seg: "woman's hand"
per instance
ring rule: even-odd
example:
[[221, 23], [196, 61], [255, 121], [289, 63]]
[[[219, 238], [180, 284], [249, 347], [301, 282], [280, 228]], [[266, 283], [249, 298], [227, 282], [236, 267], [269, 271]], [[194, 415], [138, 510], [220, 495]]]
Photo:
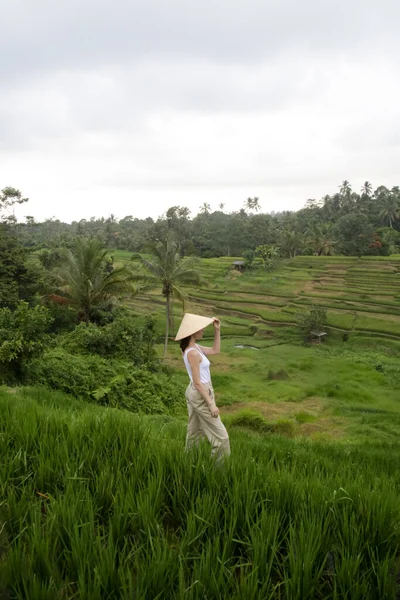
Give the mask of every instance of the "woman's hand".
[[213, 418], [217, 418], [219, 414], [219, 410], [217, 406], [216, 407], [215, 403], [214, 403], [210, 405], [210, 411]]
[[214, 317], [213, 325], [215, 330], [219, 331], [221, 326], [221, 323], [219, 319], [215, 318]]

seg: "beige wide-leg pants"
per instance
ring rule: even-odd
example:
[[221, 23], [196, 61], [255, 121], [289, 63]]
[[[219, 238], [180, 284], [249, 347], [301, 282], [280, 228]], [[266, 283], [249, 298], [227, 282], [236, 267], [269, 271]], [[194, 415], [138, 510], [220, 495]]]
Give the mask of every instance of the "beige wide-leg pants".
[[[230, 455], [230, 445], [228, 433], [219, 416], [216, 418], [212, 416], [209, 408], [206, 402], [191, 382], [185, 392], [187, 403], [189, 420], [188, 421], [186, 443], [186, 450], [198, 444], [202, 438], [206, 437], [210, 443], [212, 448], [212, 455], [216, 457], [217, 462], [221, 461], [223, 457]], [[210, 395], [214, 400], [214, 391], [211, 383], [206, 384], [206, 388], [210, 390]]]

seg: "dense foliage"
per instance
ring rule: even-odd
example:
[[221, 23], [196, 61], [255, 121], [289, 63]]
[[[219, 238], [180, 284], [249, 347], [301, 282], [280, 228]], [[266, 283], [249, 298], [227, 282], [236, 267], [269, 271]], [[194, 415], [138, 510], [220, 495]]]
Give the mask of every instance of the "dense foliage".
[[156, 359], [154, 349], [156, 338], [154, 321], [150, 318], [140, 320], [131, 315], [117, 316], [112, 323], [104, 326], [79, 324], [72, 330], [57, 335], [51, 334], [52, 317], [49, 309], [40, 305], [32, 307], [22, 301], [14, 312], [7, 308], [0, 309], [0, 383], [31, 383], [62, 391], [90, 401], [147, 413], [160, 413], [181, 407], [184, 391], [181, 385], [163, 371]]
[[124, 408], [135, 412], [150, 413], [166, 413], [170, 411], [176, 413], [183, 407], [184, 390], [181, 385], [171, 377], [159, 370], [155, 371], [144, 367], [136, 367], [130, 362], [126, 360], [108, 360], [97, 355], [82, 355], [69, 353], [64, 350], [58, 348], [47, 352], [40, 357], [28, 362], [26, 369], [26, 382], [38, 385], [42, 385], [48, 388], [65, 392], [81, 399], [113, 407]]
[[155, 221], [151, 218], [139, 219], [129, 215], [118, 221], [113, 214], [108, 218], [84, 220], [68, 224], [55, 220], [47, 220], [43, 223], [37, 223], [31, 218], [24, 224], [17, 225], [25, 245], [35, 247], [47, 246], [52, 239], [55, 246], [68, 245], [75, 236], [99, 236], [106, 247], [141, 252], [149, 241], [164, 241], [169, 231], [174, 233], [181, 255], [196, 255], [204, 257], [224, 256], [240, 256], [244, 252], [266, 244], [278, 247], [280, 256], [293, 257], [302, 254], [327, 255], [331, 254], [362, 255], [388, 255], [396, 250], [400, 240], [400, 189], [397, 185], [390, 190], [381, 185], [373, 191], [370, 183], [365, 182], [359, 194], [352, 189], [348, 181], [344, 181], [336, 193], [324, 196], [321, 200], [308, 200], [305, 207], [297, 212], [259, 213], [260, 205], [258, 198], [249, 198], [241, 211], [228, 214], [223, 211], [223, 204], [213, 211], [208, 203], [204, 203], [197, 215], [192, 219], [188, 208], [177, 206], [170, 207], [163, 216]]
[[[10, 385], [30, 383], [65, 392], [87, 400], [135, 411], [160, 413], [179, 408], [182, 404], [183, 392], [180, 385], [163, 371], [156, 359], [154, 348], [156, 338], [155, 323], [152, 318], [138, 318], [133, 312], [117, 308], [116, 298], [124, 295], [133, 296], [136, 291], [132, 283], [132, 270], [124, 266], [115, 266], [100, 239], [82, 236], [75, 237], [58, 247], [50, 238], [36, 260], [29, 261], [27, 249], [21, 243], [23, 232], [12, 217], [7, 216], [7, 210], [16, 203], [26, 202], [20, 191], [13, 188], [5, 188], [0, 195], [0, 261], [0, 382]], [[174, 241], [171, 247], [173, 251], [170, 294], [180, 292], [176, 284], [186, 272], [175, 259], [177, 249]], [[27, 220], [28, 228], [34, 229], [34, 219], [30, 216]]]
[[107, 250], [103, 248], [100, 239], [87, 239], [78, 237], [74, 241], [73, 248], [64, 248], [59, 261], [54, 268], [54, 277], [56, 290], [60, 293], [67, 304], [76, 308], [80, 319], [84, 320], [87, 324], [91, 321], [99, 321], [102, 317], [102, 312], [110, 312], [115, 297], [130, 293], [134, 294], [134, 289], [131, 283], [131, 273], [124, 267], [114, 267], [109, 263]]
[[[400, 504], [398, 494], [398, 341], [400, 337], [398, 259], [334, 257], [330, 254], [388, 254], [395, 249], [399, 226], [395, 189], [390, 192], [390, 203], [380, 187], [373, 195], [367, 184], [361, 195], [353, 195], [346, 181], [339, 193], [319, 204], [310, 201], [304, 211], [275, 215], [247, 214], [260, 209], [258, 198], [249, 198], [239, 213], [212, 212], [206, 201], [193, 221], [184, 207], [172, 207], [158, 222], [110, 219], [67, 225], [51, 221], [37, 225], [30, 216], [26, 224], [4, 223], [7, 240], [0, 258], [0, 343], [0, 383], [35, 385], [31, 388], [0, 389], [0, 436], [4, 449], [0, 473], [0, 597], [40, 599], [67, 598], [247, 598], [394, 598], [398, 597]], [[214, 308], [226, 321], [223, 352], [214, 365], [213, 379], [232, 440], [233, 456], [221, 471], [211, 467], [208, 447], [190, 455], [183, 453], [184, 423], [172, 417], [185, 413], [184, 377], [159, 364], [153, 348], [164, 321], [161, 310], [172, 318], [183, 292], [176, 284], [198, 281], [188, 254], [212, 255], [225, 254], [242, 254], [247, 266], [263, 266], [244, 274], [233, 271], [230, 257], [198, 261], [199, 274], [207, 273], [210, 288], [185, 288], [195, 306]], [[160, 287], [166, 301], [166, 309], [160, 296], [129, 296], [125, 309], [117, 308], [114, 297], [130, 288], [132, 271], [144, 287]], [[330, 328], [328, 343], [316, 348], [292, 342], [296, 321], [305, 335], [326, 325]], [[149, 251], [148, 241], [156, 242], [152, 252], [132, 262], [129, 253], [118, 252], [115, 263], [125, 262], [126, 268], [115, 267], [103, 246]], [[37, 267], [39, 276], [24, 303], [23, 271]], [[11, 187], [0, 199], [0, 209], [26, 199]], [[347, 334], [356, 330], [372, 336], [368, 352], [366, 339]], [[157, 416], [139, 418], [109, 406]], [[344, 330], [348, 344], [337, 344]], [[155, 320], [143, 316], [155, 311]], [[172, 366], [180, 350], [175, 347]]]
[[11, 381], [18, 381], [19, 378], [23, 378], [23, 368], [27, 362], [35, 356], [41, 353], [45, 346], [46, 339], [48, 338], [47, 333], [52, 320], [49, 310], [42, 306], [36, 306], [32, 308], [25, 302], [21, 301], [14, 312], [7, 308], [0, 309], [0, 383]]

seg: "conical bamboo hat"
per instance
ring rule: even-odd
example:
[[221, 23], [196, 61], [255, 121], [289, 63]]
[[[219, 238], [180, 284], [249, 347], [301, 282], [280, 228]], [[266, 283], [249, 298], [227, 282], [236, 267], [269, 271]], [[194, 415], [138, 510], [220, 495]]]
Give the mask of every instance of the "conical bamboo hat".
[[174, 341], [178, 341], [191, 335], [211, 324], [214, 320], [214, 318], [211, 318], [193, 314], [189, 313], [185, 313]]

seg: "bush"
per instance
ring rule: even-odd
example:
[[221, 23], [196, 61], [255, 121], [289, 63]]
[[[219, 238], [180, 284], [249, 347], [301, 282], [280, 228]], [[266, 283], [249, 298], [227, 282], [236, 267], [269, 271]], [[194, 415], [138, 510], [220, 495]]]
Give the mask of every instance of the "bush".
[[153, 363], [155, 358], [154, 343], [156, 336], [154, 318], [146, 317], [145, 322], [141, 324], [138, 319], [120, 316], [111, 323], [101, 327], [92, 323], [87, 325], [82, 323], [64, 337], [60, 344], [64, 349], [72, 353], [94, 354], [107, 358], [125, 358], [137, 365], [149, 365]]
[[73, 355], [59, 348], [57, 348], [45, 353], [44, 355], [27, 363], [25, 368], [28, 382], [37, 385], [41, 385], [68, 393], [86, 400], [93, 399], [93, 391], [104, 382], [110, 381], [116, 374], [115, 370], [109, 365], [108, 361], [97, 356], [87, 356]]
[[153, 413], [161, 413], [170, 412], [174, 414], [179, 406], [184, 407], [184, 387], [175, 378], [162, 373], [154, 373], [144, 369], [135, 368], [120, 374], [111, 381], [109, 386], [98, 389], [93, 393], [97, 400], [103, 400], [111, 406], [124, 408], [134, 412]]
[[66, 332], [71, 331], [75, 328], [78, 318], [78, 312], [75, 307], [62, 305], [49, 301], [45, 301], [45, 305], [49, 310], [53, 320], [49, 328], [49, 333], [59, 334]]
[[48, 352], [42, 356], [29, 362], [26, 367], [28, 381], [36, 385], [41, 385], [68, 393], [82, 399], [109, 406], [125, 408], [134, 412], [155, 413], [164, 413], [183, 405], [184, 389], [175, 378], [159, 372], [155, 373], [145, 368], [136, 368], [125, 362], [108, 360], [99, 356], [70, 354], [63, 349], [59, 348]]
[[327, 312], [324, 308], [313, 306], [309, 310], [302, 312], [297, 312], [297, 321], [300, 328], [307, 338], [312, 332], [319, 332], [323, 328], [327, 321]]
[[20, 301], [15, 311], [5, 308], [0, 309], [0, 381], [4, 383], [12, 383], [22, 377], [22, 368], [23, 362], [43, 351], [45, 344], [48, 329], [52, 321], [52, 318], [48, 309], [42, 306], [37, 306], [32, 308], [25, 302]]
[[247, 269], [251, 269], [253, 265], [255, 257], [255, 251], [250, 249], [248, 249], [242, 253], [242, 256], [245, 262], [246, 266]]

